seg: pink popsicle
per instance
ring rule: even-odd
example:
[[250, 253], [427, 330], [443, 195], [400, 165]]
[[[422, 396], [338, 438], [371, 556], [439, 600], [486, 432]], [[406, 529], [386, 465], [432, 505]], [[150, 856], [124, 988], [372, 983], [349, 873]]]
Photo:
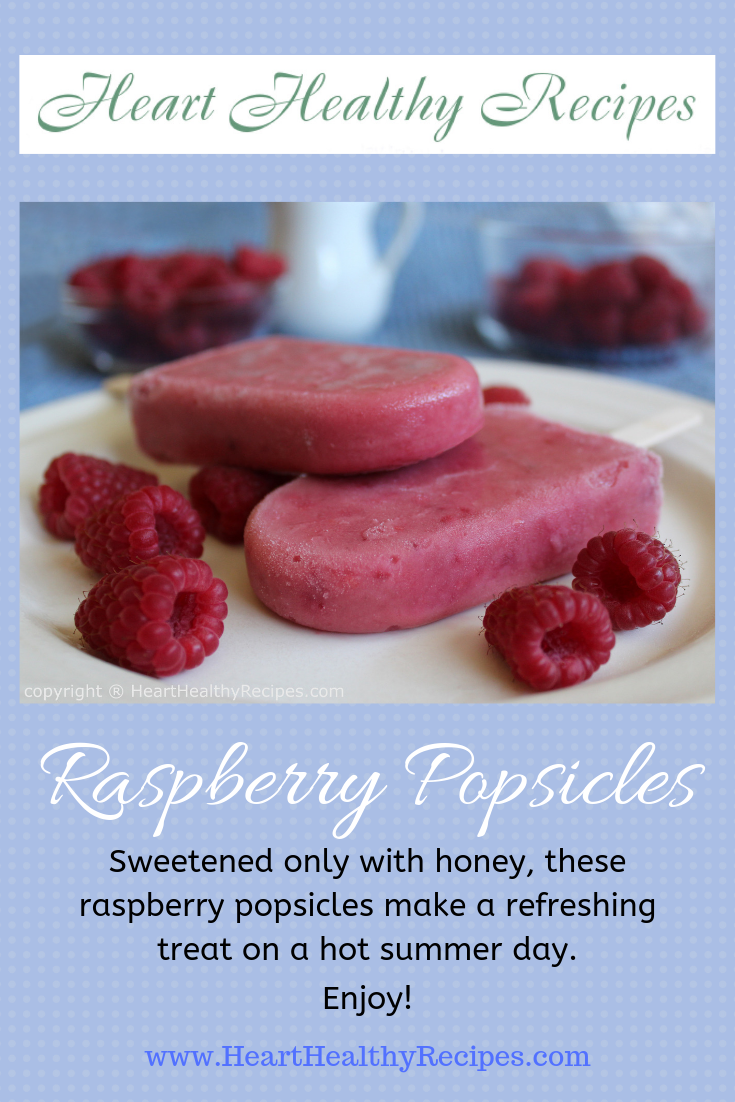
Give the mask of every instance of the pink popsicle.
[[482, 398], [478, 377], [469, 362], [455, 355], [317, 342], [278, 337], [246, 342], [213, 350], [141, 373], [131, 385], [132, 416], [142, 450], [159, 461], [238, 466], [272, 471], [347, 474], [393, 469], [441, 454], [472, 436], [482, 424]]
[[568, 573], [579, 551], [596, 533], [628, 526], [653, 534], [661, 506], [661, 461], [655, 454], [601, 435], [578, 431], [531, 415], [522, 406], [487, 406], [484, 428], [471, 439], [439, 457], [396, 472], [343, 479], [304, 477], [276, 490], [255, 508], [245, 529], [245, 551], [251, 585], [262, 602], [285, 619], [313, 628], [335, 632], [362, 633], [416, 627], [490, 600], [511, 586], [530, 584]]

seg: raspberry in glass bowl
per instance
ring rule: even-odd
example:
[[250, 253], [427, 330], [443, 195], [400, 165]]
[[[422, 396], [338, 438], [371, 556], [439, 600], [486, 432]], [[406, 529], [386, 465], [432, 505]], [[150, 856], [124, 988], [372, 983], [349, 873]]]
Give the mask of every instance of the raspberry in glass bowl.
[[80, 326], [99, 371], [141, 368], [165, 362], [248, 338], [263, 331], [269, 318], [273, 285], [286, 269], [281, 257], [243, 245], [229, 258], [216, 253], [180, 252], [154, 256], [132, 253], [98, 259], [73, 271], [62, 290], [62, 316]]
[[504, 350], [530, 354], [540, 359], [597, 364], [643, 365], [668, 362], [704, 344], [711, 336], [713, 251], [711, 239], [667, 239], [661, 235], [627, 235], [619, 233], [531, 227], [515, 223], [485, 222], [481, 230], [487, 287], [487, 310], [478, 320], [478, 327], [487, 340]]

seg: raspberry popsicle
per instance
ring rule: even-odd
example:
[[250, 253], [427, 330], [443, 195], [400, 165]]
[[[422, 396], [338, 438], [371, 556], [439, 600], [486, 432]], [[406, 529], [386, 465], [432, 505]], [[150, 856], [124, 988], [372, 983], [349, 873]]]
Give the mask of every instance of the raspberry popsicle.
[[524, 586], [569, 572], [579, 550], [593, 535], [622, 526], [653, 533], [661, 506], [661, 461], [656, 455], [635, 446], [540, 419], [519, 406], [487, 406], [484, 427], [473, 438], [437, 458], [396, 472], [337, 480], [309, 477], [295, 480], [271, 493], [253, 510], [245, 530], [245, 552], [251, 584], [260, 601], [284, 618], [315, 629], [360, 634], [413, 627], [435, 621], [493, 598], [512, 586]]
[[473, 367], [461, 357], [445, 354], [316, 342], [278, 337], [246, 342], [208, 351], [140, 374], [131, 385], [132, 416], [141, 448], [156, 460], [207, 465], [218, 464], [292, 473], [351, 474], [399, 468], [440, 454], [472, 436], [482, 425], [482, 401], [479, 381]]

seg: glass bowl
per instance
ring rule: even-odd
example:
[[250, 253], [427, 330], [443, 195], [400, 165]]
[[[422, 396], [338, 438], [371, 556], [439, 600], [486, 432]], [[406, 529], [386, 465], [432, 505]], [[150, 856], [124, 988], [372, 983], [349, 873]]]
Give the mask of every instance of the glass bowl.
[[222, 286], [191, 290], [170, 309], [132, 309], [119, 299], [102, 301], [95, 290], [66, 283], [62, 289], [61, 313], [63, 318], [78, 327], [84, 337], [96, 367], [103, 372], [137, 369], [169, 361], [248, 338], [264, 331], [270, 316], [272, 292], [270, 283], [244, 280]]
[[488, 220], [480, 225], [480, 245], [486, 284], [484, 308], [476, 321], [481, 334], [497, 351], [523, 354], [545, 360], [633, 366], [673, 361], [686, 352], [701, 348], [711, 339], [714, 295], [714, 242], [706, 235], [685, 237], [659, 232], [597, 232], [565, 228], [551, 228]]

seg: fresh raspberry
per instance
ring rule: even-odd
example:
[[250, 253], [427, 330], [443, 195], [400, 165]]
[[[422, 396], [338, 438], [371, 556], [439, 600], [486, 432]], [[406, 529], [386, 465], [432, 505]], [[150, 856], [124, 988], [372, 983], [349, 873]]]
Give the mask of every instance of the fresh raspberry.
[[482, 392], [485, 405], [498, 403], [511, 404], [530, 405], [532, 400], [520, 389], [513, 387], [501, 385], [497, 385], [484, 388]]
[[161, 274], [161, 264], [158, 258], [128, 254], [119, 258], [115, 273], [116, 284], [122, 303], [130, 313], [148, 319], [159, 318], [172, 309], [176, 301], [176, 291], [167, 285]]
[[168, 286], [155, 279], [146, 279], [130, 286], [125, 290], [122, 301], [127, 310], [132, 314], [151, 321], [162, 317], [171, 311], [176, 303], [176, 295]]
[[551, 257], [530, 257], [523, 265], [518, 276], [519, 283], [525, 284], [534, 283], [549, 283], [560, 284], [565, 286], [576, 280], [576, 272], [563, 262]]
[[666, 288], [669, 298], [676, 302], [681, 307], [689, 306], [695, 303], [695, 298], [692, 290], [687, 283], [682, 280], [673, 278]]
[[206, 530], [224, 542], [237, 544], [242, 541], [245, 524], [252, 509], [272, 490], [290, 480], [288, 476], [282, 476], [245, 469], [220, 466], [211, 466], [201, 469], [191, 480], [189, 486], [189, 496], [203, 523]]
[[114, 280], [114, 274], [117, 262], [115, 257], [105, 257], [81, 267], [72, 272], [68, 281], [71, 285], [82, 287], [102, 287], [107, 288], [111, 286]]
[[103, 258], [90, 264], [77, 269], [70, 275], [68, 282], [72, 286], [82, 289], [85, 294], [85, 303], [100, 309], [108, 308], [115, 300], [115, 271], [117, 262], [115, 258]]
[[60, 539], [73, 539], [76, 528], [87, 516], [128, 492], [144, 486], [157, 485], [158, 479], [154, 474], [94, 457], [72, 453], [65, 453], [52, 461], [45, 473], [39, 496], [40, 510], [47, 530]]
[[242, 246], [236, 250], [233, 263], [234, 268], [242, 278], [258, 281], [270, 282], [281, 276], [286, 270], [285, 261], [278, 255], [265, 252], [246, 246]]
[[538, 282], [520, 286], [513, 290], [508, 306], [511, 313], [512, 324], [523, 331], [528, 332], [540, 331], [552, 316], [558, 301], [558, 291], [555, 283], [549, 282]]
[[637, 282], [627, 263], [622, 261], [614, 261], [592, 266], [583, 272], [575, 290], [575, 296], [579, 301], [604, 305], [625, 305], [634, 301], [639, 293]]
[[181, 494], [167, 486], [149, 486], [129, 493], [88, 517], [77, 529], [75, 549], [83, 564], [102, 574], [114, 573], [134, 563], [140, 563], [162, 554], [199, 558], [203, 550], [204, 532], [198, 513]]
[[668, 287], [674, 277], [666, 265], [658, 259], [645, 255], [636, 255], [630, 261], [630, 269], [643, 291], [654, 291]]
[[227, 587], [223, 581], [213, 578], [210, 566], [196, 559], [164, 555], [105, 576], [92, 589], [77, 611], [74, 622], [88, 646], [122, 667], [157, 677], [174, 675], [197, 666], [217, 649], [227, 611]]
[[609, 616], [603, 604], [597, 597], [558, 585], [541, 585], [509, 589], [487, 607], [483, 622], [487, 641], [502, 654], [515, 676], [529, 684], [532, 688], [545, 691], [574, 685], [589, 678], [599, 667], [607, 662], [615, 642]]
[[619, 346], [623, 342], [624, 326], [624, 318], [622, 310], [617, 305], [605, 305], [596, 304], [586, 307], [578, 308], [575, 320], [578, 334], [583, 343], [599, 347], [612, 348]]
[[679, 337], [679, 327], [677, 321], [677, 305], [664, 289], [644, 299], [642, 303], [634, 307], [627, 317], [626, 334], [629, 341], [634, 344], [663, 344], [670, 343]]
[[201, 266], [200, 271], [189, 279], [188, 289], [197, 290], [204, 290], [228, 286], [236, 282], [238, 278], [224, 257], [214, 254], [206, 254], [201, 257]]
[[190, 251], [168, 254], [162, 257], [160, 261], [160, 276], [167, 285], [178, 292], [184, 291], [197, 280], [201, 279], [202, 274], [206, 271], [209, 263], [209, 255]]
[[609, 613], [613, 628], [617, 630], [629, 630], [661, 620], [675, 605], [681, 578], [680, 567], [674, 555], [658, 540], [644, 533], [629, 529], [621, 529], [593, 538], [580, 553], [572, 569], [574, 575], [573, 588], [594, 595], [603, 602]]

